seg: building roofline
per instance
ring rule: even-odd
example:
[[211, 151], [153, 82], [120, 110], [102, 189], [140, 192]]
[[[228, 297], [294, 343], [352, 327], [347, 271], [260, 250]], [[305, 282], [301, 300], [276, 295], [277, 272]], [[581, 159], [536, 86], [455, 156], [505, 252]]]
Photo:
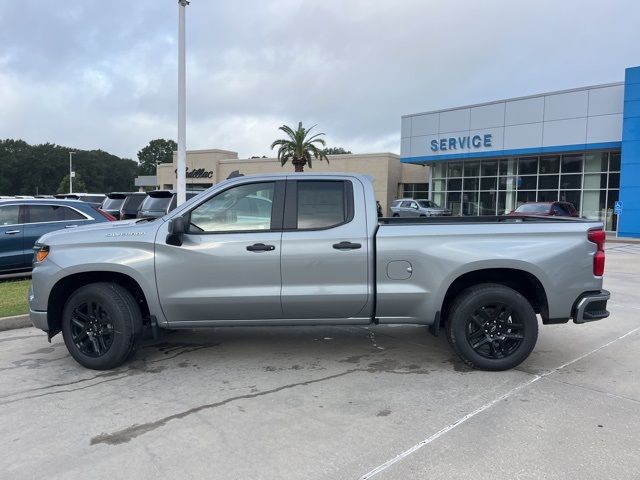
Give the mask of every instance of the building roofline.
[[585, 90], [608, 87], [624, 85], [625, 81], [617, 82], [579, 87], [570, 89], [560, 90], [529, 95], [485, 102], [480, 103], [447, 108], [403, 115], [400, 118], [406, 118], [430, 114], [446, 112], [468, 108], [472, 108], [490, 105], [506, 102], [523, 100], [545, 96], [568, 93]]
[[[338, 154], [328, 155], [329, 159], [350, 158], [360, 158], [375, 157], [386, 156], [399, 159], [401, 157], [399, 155], [394, 153], [388, 152], [381, 152], [377, 153], [349, 154]], [[220, 159], [218, 163], [246, 162], [261, 162], [266, 163], [271, 162], [278, 161], [277, 157], [269, 157], [265, 158], [259, 157], [261, 158], [248, 158], [226, 159]]]
[[[186, 150], [186, 154], [193, 153], [217, 153], [228, 154], [237, 156], [239, 152], [219, 149], [195, 149], [193, 150]], [[173, 155], [177, 155], [177, 151], [173, 151]]]

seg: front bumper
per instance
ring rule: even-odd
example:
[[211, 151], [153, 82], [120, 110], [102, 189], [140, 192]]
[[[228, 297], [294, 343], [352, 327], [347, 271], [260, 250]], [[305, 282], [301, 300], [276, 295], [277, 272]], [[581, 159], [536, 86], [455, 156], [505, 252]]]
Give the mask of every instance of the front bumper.
[[49, 330], [47, 315], [47, 311], [35, 311], [30, 308], [29, 313], [30, 319], [33, 325], [33, 326], [46, 332]]
[[598, 292], [588, 292], [581, 295], [575, 304], [572, 315], [574, 323], [581, 324], [606, 318], [609, 316], [609, 312], [606, 308], [607, 302], [610, 298], [610, 291], [602, 290]]

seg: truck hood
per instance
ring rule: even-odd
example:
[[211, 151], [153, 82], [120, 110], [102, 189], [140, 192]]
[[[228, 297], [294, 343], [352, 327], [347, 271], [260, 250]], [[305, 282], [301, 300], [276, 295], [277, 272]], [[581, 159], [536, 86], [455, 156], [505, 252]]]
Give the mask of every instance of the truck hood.
[[44, 235], [36, 242], [49, 245], [58, 244], [69, 244], [91, 242], [109, 242], [121, 239], [133, 240], [138, 239], [148, 241], [153, 238], [157, 229], [163, 222], [160, 220], [149, 221], [138, 219], [98, 223], [69, 229], [57, 230]]

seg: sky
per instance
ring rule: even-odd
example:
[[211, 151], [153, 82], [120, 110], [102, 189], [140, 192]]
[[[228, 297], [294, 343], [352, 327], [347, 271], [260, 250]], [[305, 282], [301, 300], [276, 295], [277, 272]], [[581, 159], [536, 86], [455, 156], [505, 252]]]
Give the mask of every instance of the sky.
[[[187, 8], [187, 149], [217, 148], [239, 152], [240, 157], [271, 155], [270, 142], [279, 137], [278, 126], [303, 124], [325, 133], [327, 144], [360, 153], [389, 151], [399, 153], [401, 115], [589, 85], [623, 81], [625, 67], [640, 65], [640, 40], [637, 26], [640, 4], [637, 0], [373, 0], [193, 0]], [[132, 159], [153, 138], [177, 138], [177, 56], [178, 0], [0, 0], [0, 138], [20, 138], [32, 144], [49, 142], [81, 149], [100, 149]]]

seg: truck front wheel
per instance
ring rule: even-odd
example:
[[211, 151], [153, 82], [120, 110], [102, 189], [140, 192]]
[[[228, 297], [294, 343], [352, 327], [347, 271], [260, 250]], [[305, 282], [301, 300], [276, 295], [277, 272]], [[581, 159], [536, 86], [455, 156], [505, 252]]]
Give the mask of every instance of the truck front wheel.
[[463, 361], [472, 368], [494, 371], [505, 370], [515, 367], [527, 358], [535, 346], [538, 335], [538, 323], [536, 315], [529, 301], [517, 291], [500, 284], [482, 284], [465, 289], [454, 301], [451, 307], [447, 324], [447, 337], [454, 350]]
[[134, 350], [136, 337], [140, 335], [142, 327], [142, 320], [140, 310], [133, 296], [125, 288], [115, 283], [101, 282], [86, 285], [75, 291], [68, 299], [63, 310], [62, 327], [63, 337], [68, 351], [77, 362], [90, 369], [105, 370], [114, 368], [122, 364]]

